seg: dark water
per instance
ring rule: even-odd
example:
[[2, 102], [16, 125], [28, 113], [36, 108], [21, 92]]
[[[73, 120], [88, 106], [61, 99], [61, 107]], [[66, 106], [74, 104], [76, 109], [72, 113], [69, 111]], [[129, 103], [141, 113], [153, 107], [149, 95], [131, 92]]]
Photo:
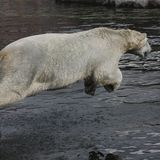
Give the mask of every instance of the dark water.
[[126, 160], [159, 160], [160, 154], [160, 58], [160, 14], [159, 9], [110, 9], [100, 6], [66, 5], [55, 5], [53, 1], [47, 0], [32, 1], [30, 0], [23, 2], [20, 0], [0, 0], [0, 48], [17, 39], [30, 35], [51, 32], [75, 32], [101, 26], [117, 28], [129, 28], [148, 33], [149, 40], [153, 50], [145, 61], [140, 61], [138, 57], [131, 55], [124, 56], [120, 62], [120, 66], [123, 71], [123, 83], [118, 91], [110, 94], [106, 93], [102, 88], [98, 88], [96, 96], [91, 97], [84, 94], [82, 81], [65, 89], [54, 91], [45, 91], [36, 96], [27, 98], [5, 109], [0, 109], [0, 129], [1, 133], [0, 150], [0, 160], [81, 160], [87, 160], [89, 150], [100, 150], [104, 153], [113, 152], [118, 152]]

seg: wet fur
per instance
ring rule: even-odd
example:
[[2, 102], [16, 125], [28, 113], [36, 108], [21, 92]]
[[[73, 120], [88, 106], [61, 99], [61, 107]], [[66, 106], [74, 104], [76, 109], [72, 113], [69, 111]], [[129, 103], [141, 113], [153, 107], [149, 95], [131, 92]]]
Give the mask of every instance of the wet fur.
[[96, 28], [91, 30], [69, 34], [45, 34], [28, 37], [16, 41], [3, 48], [0, 52], [0, 106], [15, 102], [22, 99], [27, 96], [35, 94], [43, 90], [63, 88], [79, 80], [84, 80], [85, 91], [87, 94], [94, 95], [96, 90], [97, 85], [103, 86], [107, 89], [109, 85], [108, 91], [118, 89], [122, 80], [122, 74], [118, 66], [119, 58], [125, 53], [130, 50], [137, 50], [141, 54], [150, 49], [147, 41], [146, 40], [146, 34], [131, 30], [115, 30], [103, 27], [105, 28]]

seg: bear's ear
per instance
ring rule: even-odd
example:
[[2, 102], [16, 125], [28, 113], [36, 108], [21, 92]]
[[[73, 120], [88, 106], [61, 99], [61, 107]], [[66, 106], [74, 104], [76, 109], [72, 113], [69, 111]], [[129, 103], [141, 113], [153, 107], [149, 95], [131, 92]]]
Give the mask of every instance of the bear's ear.
[[[143, 33], [137, 32], [135, 36], [136, 39], [138, 39], [136, 40], [140, 42], [145, 40], [147, 38], [147, 34], [145, 33]], [[134, 36], [134, 35], [133, 34], [133, 36]]]
[[147, 40], [147, 34], [145, 33], [141, 33], [141, 38], [139, 39], [138, 48], [140, 48], [144, 46]]
[[130, 39], [128, 48], [130, 49], [128, 50], [137, 49], [138, 49], [144, 46], [146, 41], [147, 35], [146, 33], [142, 33], [132, 30], [128, 30], [130, 38], [128, 39]]

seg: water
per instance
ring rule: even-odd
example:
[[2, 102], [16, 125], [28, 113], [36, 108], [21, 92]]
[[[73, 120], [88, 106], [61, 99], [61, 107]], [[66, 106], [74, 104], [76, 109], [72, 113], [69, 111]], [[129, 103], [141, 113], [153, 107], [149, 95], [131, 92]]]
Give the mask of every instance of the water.
[[96, 96], [92, 97], [85, 95], [83, 89], [83, 82], [79, 82], [65, 89], [54, 91], [45, 91], [35, 96], [27, 98], [5, 109], [0, 109], [0, 127], [1, 135], [0, 156], [2, 160], [45, 160], [76, 160], [86, 160], [90, 150], [97, 149], [105, 153], [112, 151], [118, 151], [125, 159], [148, 160], [158, 160], [160, 155], [159, 150], [160, 146], [155, 144], [159, 144], [160, 140], [160, 111], [159, 107], [160, 103], [160, 20], [160, 13], [158, 9], [111, 9], [101, 6], [65, 5], [55, 5], [53, 1], [49, 0], [40, 0], [34, 2], [30, 0], [23, 2], [19, 0], [10, 1], [4, 0], [0, 2], [1, 9], [0, 12], [0, 49], [17, 39], [31, 35], [51, 32], [70, 33], [101, 26], [116, 28], [126, 28], [135, 29], [148, 34], [149, 40], [152, 47], [152, 52], [145, 61], [141, 61], [138, 57], [131, 55], [123, 56], [120, 62], [120, 67], [123, 71], [123, 82], [119, 90], [113, 93], [109, 94], [102, 88], [97, 88]]

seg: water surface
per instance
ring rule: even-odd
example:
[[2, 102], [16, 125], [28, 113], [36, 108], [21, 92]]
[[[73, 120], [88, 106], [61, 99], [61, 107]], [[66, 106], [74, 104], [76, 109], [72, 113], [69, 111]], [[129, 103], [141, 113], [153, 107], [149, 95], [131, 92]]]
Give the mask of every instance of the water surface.
[[134, 159], [139, 160], [158, 160], [160, 155], [160, 135], [160, 97], [160, 17], [160, 13], [158, 9], [111, 9], [101, 6], [67, 5], [55, 5], [53, 1], [49, 0], [40, 0], [34, 2], [30, 0], [23, 2], [19, 0], [9, 1], [10, 0], [0, 1], [1, 8], [0, 13], [0, 48], [22, 37], [38, 34], [52, 32], [67, 33], [80, 31], [102, 26], [117, 28], [127, 28], [134, 29], [147, 33], [153, 50], [145, 61], [141, 61], [138, 57], [131, 55], [123, 56], [120, 62], [120, 67], [123, 71], [123, 82], [119, 90], [113, 93], [109, 94], [102, 88], [97, 88], [96, 96], [92, 97], [84, 94], [83, 87], [83, 82], [79, 82], [65, 89], [54, 91], [45, 91], [33, 97], [27, 98], [5, 109], [0, 109], [0, 119], [1, 143], [0, 147], [2, 160], [54, 160], [87, 160], [89, 150], [100, 150], [104, 153], [113, 152], [118, 152], [126, 159], [130, 160]]

